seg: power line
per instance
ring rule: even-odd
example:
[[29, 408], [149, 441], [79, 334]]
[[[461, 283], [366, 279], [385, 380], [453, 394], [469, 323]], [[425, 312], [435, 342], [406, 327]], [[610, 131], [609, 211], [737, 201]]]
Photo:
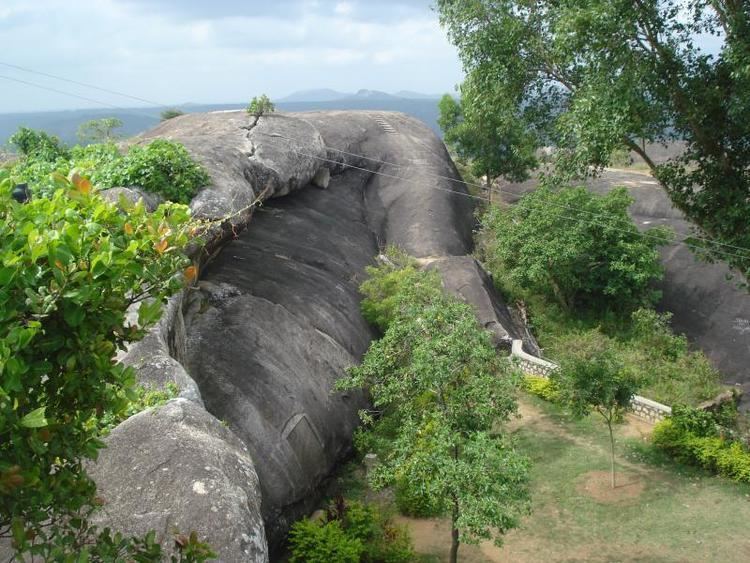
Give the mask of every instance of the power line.
[[[716, 254], [743, 259], [750, 259], [750, 249], [710, 239], [698, 237], [689, 237], [673, 241], [675, 245], [683, 244], [689, 248], [703, 248], [689, 241], [694, 240], [747, 252], [749, 255], [742, 255], [716, 249], [710, 250]], [[1, 65], [48, 77], [153, 104], [157, 106], [166, 107], [161, 104], [146, 99], [84, 83], [6, 63], [0, 61]], [[87, 97], [0, 74], [0, 78], [64, 95], [74, 97], [121, 111], [128, 111], [119, 107]], [[289, 149], [293, 153], [315, 159], [382, 176], [416, 184], [415, 180], [351, 165], [346, 163], [309, 154], [299, 152]], [[405, 165], [390, 162], [326, 146], [327, 150], [398, 168], [404, 168]], [[423, 174], [466, 186], [484, 189], [484, 186], [471, 183], [448, 176], [425, 171]], [[559, 208], [563, 208], [580, 213], [585, 213], [596, 218], [604, 217], [604, 214], [592, 212], [564, 204], [553, 204]], [[432, 185], [431, 189], [447, 192], [485, 202], [484, 198]], [[281, 138], [298, 143], [302, 141], [279, 134], [270, 134], [271, 137]], [[661, 238], [638, 231], [636, 235], [661, 241]], [[514, 192], [506, 187], [506, 192], [521, 197], [527, 194]], [[561, 215], [564, 219], [577, 220], [572, 217]], [[620, 232], [630, 232], [620, 229], [614, 229]], [[606, 227], [603, 223], [594, 223]]]
[[136, 108], [124, 108], [117, 106], [95, 99], [43, 85], [4, 75], [0, 75], [0, 79], [15, 82], [36, 88], [79, 99], [116, 110], [122, 113], [150, 117], [160, 120], [160, 117], [154, 114], [145, 112]]
[[[293, 150], [294, 149], [287, 149], [291, 152], [299, 156], [307, 157], [361, 171], [377, 175], [410, 183], [417, 184], [418, 180], [382, 172], [365, 168], [339, 161]], [[662, 242], [662, 238], [645, 232], [635, 231], [635, 232], [613, 227], [604, 223], [589, 219], [591, 223], [619, 232], [645, 238], [649, 238], [657, 241]], [[446, 192], [460, 196], [482, 201], [486, 201], [485, 199], [474, 195], [436, 186], [430, 186], [430, 189]], [[743, 255], [720, 250], [712, 250], [715, 254], [726, 257], [732, 257], [746, 260], [750, 258], [750, 249], [735, 247], [749, 253], [747, 255]], [[700, 249], [701, 247], [695, 244], [688, 242], [689, 239], [678, 239], [672, 243], [676, 245], [683, 245], [689, 248]], [[556, 207], [565, 207], [574, 211], [582, 211], [597, 217], [603, 217], [603, 215], [590, 212], [562, 204], [552, 204]], [[571, 221], [577, 221], [577, 218], [561, 214], [558, 216]], [[465, 182], [453, 179], [455, 182], [470, 185]]]
[[29, 68], [0, 61], [0, 65], [25, 72], [58, 80], [92, 89], [146, 103], [158, 107], [167, 107], [166, 105], [150, 100], [114, 90], [101, 87], [94, 85], [39, 71], [34, 70]]
[[[401, 168], [407, 167], [406, 165], [394, 163], [326, 146], [327, 150], [385, 165]], [[694, 240], [738, 250], [750, 253], [750, 249], [743, 247], [715, 240], [702, 237], [687, 237], [676, 241], [676, 243], [684, 242], [690, 240]], [[422, 171], [426, 175], [471, 187], [483, 189], [487, 186], [468, 182], [448, 176], [435, 173], [428, 171]], [[607, 215], [590, 211], [563, 204], [555, 204], [555, 206], [564, 207], [570, 210], [583, 213], [597, 217], [603, 217]], [[522, 198], [527, 193], [523, 192], [514, 192], [510, 188], [504, 187], [505, 192]], [[273, 136], [300, 143], [300, 140], [288, 137], [278, 134], [273, 134]], [[476, 196], [471, 196], [484, 202], [485, 200]], [[416, 163], [416, 161], [412, 159], [407, 159], [408, 162]], [[691, 245], [697, 248], [701, 248], [696, 245]]]

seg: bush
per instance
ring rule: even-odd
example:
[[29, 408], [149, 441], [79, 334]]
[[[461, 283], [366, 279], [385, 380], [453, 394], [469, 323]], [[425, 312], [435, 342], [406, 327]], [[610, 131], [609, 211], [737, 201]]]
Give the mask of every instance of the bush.
[[145, 146], [133, 146], [124, 157], [113, 143], [93, 144], [85, 147], [77, 146], [69, 150], [60, 145], [58, 140], [44, 133], [22, 128], [12, 137], [22, 148], [23, 157], [11, 166], [10, 173], [12, 180], [17, 183], [28, 183], [36, 197], [49, 197], [58, 188], [53, 176], [56, 172], [65, 176], [73, 170], [89, 177], [98, 188], [121, 186], [138, 186], [149, 192], [160, 194], [168, 200], [180, 203], [189, 203], [198, 189], [210, 183], [210, 177], [200, 165], [194, 162], [185, 148], [178, 143], [163, 139], [158, 139]]
[[290, 533], [291, 563], [359, 563], [361, 556], [364, 552], [364, 546], [359, 539], [348, 536], [342, 528], [340, 521], [316, 522], [309, 520], [300, 520], [293, 525]]
[[181, 116], [186, 113], [178, 109], [168, 109], [161, 112], [160, 117], [161, 121], [165, 121]]
[[271, 113], [275, 111], [275, 106], [267, 95], [264, 94], [253, 98], [246, 109], [247, 113], [257, 118], [265, 114]]
[[414, 560], [414, 554], [409, 535], [404, 528], [394, 525], [389, 517], [385, 516], [375, 505], [346, 500], [342, 497], [338, 497], [329, 505], [325, 521], [316, 521], [304, 520], [293, 525], [290, 537], [292, 556], [291, 561], [309, 562], [322, 561], [326, 563], [353, 561], [365, 563], [405, 563]]
[[145, 146], [133, 146], [122, 160], [113, 160], [96, 174], [96, 180], [101, 187], [126, 186], [139, 186], [149, 192], [160, 194], [170, 201], [181, 203], [189, 203], [198, 189], [210, 183], [210, 178], [203, 168], [193, 161], [186, 149], [180, 144], [164, 139], [157, 139]]
[[[674, 457], [685, 463], [699, 466], [739, 482], [750, 482], [750, 453], [738, 442], [727, 438], [723, 427], [717, 421], [717, 417], [711, 413], [683, 407], [673, 408], [673, 415], [657, 424], [652, 434], [652, 443], [657, 447], [664, 450]], [[718, 415], [719, 419], [726, 418], [726, 415]]]
[[556, 403], [561, 400], [560, 390], [554, 381], [545, 377], [530, 375], [525, 375], [523, 381], [523, 388], [528, 392], [550, 402]]
[[25, 157], [51, 162], [61, 158], [67, 158], [69, 155], [68, 150], [58, 137], [50, 135], [43, 131], [38, 131], [24, 127], [20, 127], [18, 131], [9, 138], [9, 143], [17, 148], [19, 153]]
[[564, 188], [556, 191], [543, 187], [526, 195], [512, 208], [492, 207], [482, 220], [483, 238], [485, 242], [484, 253], [492, 272], [500, 270], [515, 284], [555, 300], [568, 311], [577, 308], [627, 310], [652, 301], [657, 297], [651, 283], [663, 276], [657, 248], [670, 240], [669, 231], [658, 227], [647, 232], [649, 236], [642, 236], [627, 212], [632, 199], [624, 188], [616, 189], [605, 196], [594, 195], [583, 188]]
[[421, 271], [416, 260], [395, 247], [389, 247], [384, 254], [384, 258], [379, 265], [365, 268], [369, 278], [360, 285], [360, 291], [364, 297], [361, 304], [362, 313], [366, 320], [384, 332], [397, 315], [402, 297], [408, 292], [421, 291], [425, 299], [429, 299], [428, 294], [440, 295], [440, 281], [436, 274]]
[[[101, 418], [123, 416], [136, 396], [134, 391], [135, 375], [132, 369], [111, 361], [117, 351], [138, 338], [159, 318], [162, 301], [183, 285], [176, 274], [188, 262], [179, 250], [187, 243], [188, 211], [184, 206], [165, 205], [148, 215], [140, 204], [122, 210], [96, 196], [88, 179], [75, 175], [68, 180], [56, 177], [58, 190], [49, 198], [36, 198], [21, 206], [9, 197], [9, 180], [0, 178], [0, 368], [0, 531], [11, 529], [17, 552], [39, 555], [44, 560], [63, 560], [62, 554], [92, 554], [116, 541], [108, 533], [100, 535], [84, 521], [95, 503], [95, 486], [83, 469], [85, 459], [95, 459], [101, 447]], [[138, 326], [132, 325], [125, 316], [129, 305], [139, 303]]]

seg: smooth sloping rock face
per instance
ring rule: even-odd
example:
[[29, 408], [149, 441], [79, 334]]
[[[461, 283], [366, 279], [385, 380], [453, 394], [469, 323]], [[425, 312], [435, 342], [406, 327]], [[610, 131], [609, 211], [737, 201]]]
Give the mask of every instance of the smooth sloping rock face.
[[404, 114], [391, 112], [343, 111], [339, 112], [311, 112], [300, 115], [319, 130], [328, 148], [328, 159], [342, 163], [338, 168], [333, 167], [333, 173], [347, 170], [347, 164], [376, 172], [370, 179], [366, 192], [368, 221], [382, 243], [396, 245], [416, 257], [437, 257], [469, 254], [473, 246], [472, 231], [474, 224], [473, 214], [474, 206], [463, 185], [442, 141], [423, 123]]
[[261, 519], [257, 477], [252, 461], [244, 445], [216, 419], [195, 403], [184, 399], [175, 399], [163, 406], [140, 413], [117, 427], [106, 440], [108, 446], [89, 470], [105, 503], [95, 522], [127, 534], [142, 535], [153, 529], [165, 546], [170, 546], [175, 532], [186, 533], [196, 531], [202, 540], [207, 541], [223, 562], [261, 562], [268, 561], [263, 523]]
[[483, 327], [492, 332], [494, 345], [510, 349], [513, 340], [523, 340], [526, 336], [524, 332], [518, 329], [507, 306], [499, 298], [494, 289], [491, 279], [476, 259], [470, 256], [461, 256], [435, 260], [429, 263], [428, 267], [437, 270], [440, 274], [445, 290], [473, 306], [479, 322]]
[[229, 244], [207, 270], [200, 285], [203, 301], [190, 326], [187, 367], [200, 386], [206, 407], [229, 424], [248, 447], [259, 474], [268, 536], [274, 547], [282, 541], [291, 522], [309, 512], [317, 501], [316, 490], [350, 448], [352, 432], [358, 423], [357, 411], [366, 405], [362, 393], [332, 394], [333, 383], [345, 374], [346, 368], [357, 363], [374, 335], [360, 315], [357, 287], [363, 270], [378, 249], [364, 218], [362, 190], [334, 177], [328, 190], [304, 190], [292, 197], [267, 202], [241, 238]]
[[[215, 217], [244, 205], [260, 194], [265, 201], [245, 233], [227, 245], [203, 273], [199, 290], [184, 300], [173, 300], [160, 327], [128, 352], [125, 361], [139, 369], [141, 381], [159, 384], [169, 380], [177, 381], [184, 395], [225, 421], [247, 447], [259, 475], [266, 532], [272, 548], [281, 544], [292, 521], [314, 509], [323, 483], [350, 448], [358, 410], [367, 405], [362, 393], [334, 394], [331, 389], [348, 367], [358, 362], [375, 335], [360, 314], [358, 287], [364, 277], [364, 269], [384, 245], [395, 244], [416, 257], [444, 259], [446, 287], [472, 303], [500, 343], [517, 335], [507, 311], [492, 293], [491, 284], [474, 260], [465, 256], [472, 248], [473, 206], [442, 143], [425, 125], [404, 115], [379, 112], [334, 112], [262, 117], [256, 124], [242, 111], [172, 119], [144, 137], [165, 136], [182, 142], [209, 169], [215, 184], [202, 191], [191, 204], [198, 215]], [[119, 488], [119, 504], [110, 506], [114, 521], [124, 521], [137, 503], [150, 513], [157, 499]], [[185, 497], [179, 510], [193, 512], [194, 497]], [[309, 181], [327, 189], [300, 189]], [[112, 443], [111, 457], [125, 455]], [[234, 221], [241, 226], [251, 215], [243, 214]], [[230, 474], [224, 487], [238, 487]], [[269, 199], [296, 190], [289, 198]]]

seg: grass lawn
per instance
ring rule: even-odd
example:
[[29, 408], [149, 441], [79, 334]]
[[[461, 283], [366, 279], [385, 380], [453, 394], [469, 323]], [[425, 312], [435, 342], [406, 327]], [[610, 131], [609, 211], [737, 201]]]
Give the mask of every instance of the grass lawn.
[[[511, 424], [519, 447], [533, 461], [532, 476], [533, 511], [520, 528], [509, 533], [502, 549], [488, 543], [478, 546], [461, 545], [459, 560], [468, 563], [493, 562], [644, 562], [655, 563], [678, 562], [750, 562], [750, 537], [746, 530], [750, 518], [750, 487], [711, 476], [699, 470], [677, 465], [652, 449], [643, 439], [649, 425], [633, 420], [618, 427], [618, 485], [614, 491], [609, 486], [608, 438], [605, 425], [593, 416], [583, 421], [573, 421], [560, 408], [530, 396], [523, 396], [521, 404], [523, 418]], [[423, 557], [422, 561], [446, 562], [450, 543], [449, 522], [444, 519], [423, 520], [398, 517], [399, 521], [409, 527], [416, 547]]]

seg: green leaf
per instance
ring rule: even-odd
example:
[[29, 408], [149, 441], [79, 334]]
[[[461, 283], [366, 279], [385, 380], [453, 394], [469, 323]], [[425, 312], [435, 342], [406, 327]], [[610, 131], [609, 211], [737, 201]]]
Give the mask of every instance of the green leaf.
[[40, 407], [26, 414], [19, 422], [20, 426], [27, 428], [39, 428], [47, 426], [48, 422], [45, 416], [46, 407]]

